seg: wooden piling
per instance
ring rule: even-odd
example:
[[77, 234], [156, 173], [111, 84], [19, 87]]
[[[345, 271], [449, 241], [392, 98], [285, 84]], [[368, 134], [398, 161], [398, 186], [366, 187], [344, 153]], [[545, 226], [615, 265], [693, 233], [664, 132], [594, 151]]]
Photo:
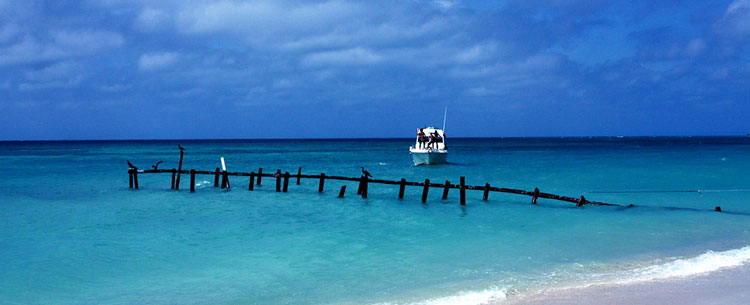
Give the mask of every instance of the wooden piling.
[[215, 170], [214, 185], [214, 187], [219, 187], [219, 181], [220, 169], [218, 166]]
[[366, 199], [368, 195], [368, 177], [363, 175], [362, 178], [362, 194], [361, 194], [363, 199], [364, 198]]
[[131, 169], [128, 170], [129, 178], [129, 187], [131, 190], [134, 186], [133, 181], [133, 170]]
[[538, 188], [535, 188], [534, 193], [532, 199], [532, 204], [536, 205], [537, 204], [537, 200], [540, 192]]
[[449, 181], [447, 180], [446, 179], [444, 186], [443, 192], [442, 195], [442, 199], [445, 200], [447, 199], [450, 187], [451, 186]]
[[171, 189], [175, 189], [176, 175], [176, 169], [174, 168], [172, 169], [171, 182]]
[[[190, 172], [190, 192], [194, 192], [195, 190], [195, 169], [191, 169]], [[173, 176], [174, 178], [174, 175]]]
[[579, 207], [584, 206], [582, 205], [586, 204], [586, 200], [584, 196], [582, 195], [579, 200], [576, 206]]
[[322, 172], [320, 176], [318, 192], [323, 192], [324, 188], [325, 178], [325, 174], [323, 173]]
[[465, 186], [466, 188], [465, 182], [465, 178], [466, 177], [462, 176], [460, 178], [460, 205], [464, 205], [466, 204], [465, 191]]
[[430, 180], [429, 179], [425, 179], [421, 201], [422, 199], [422, 203], [426, 203], [428, 193], [430, 184]]
[[134, 170], [133, 173], [134, 187], [135, 189], [139, 189], [138, 177], [137, 174], [138, 174], [137, 170]]
[[275, 176], [276, 178], [276, 192], [280, 192], [281, 190], [281, 170], [279, 169], [278, 168]]
[[252, 172], [250, 174], [248, 190], [253, 192], [255, 180], [255, 174], [256, 173]]
[[286, 192], [288, 191], [288, 187], [290, 175], [289, 172], [285, 172], [284, 176], [283, 189], [283, 190], [281, 191]]
[[230, 184], [228, 176], [228, 172], [227, 171], [223, 171], [222, 176], [222, 184], [221, 188], [230, 188]]
[[404, 197], [405, 186], [406, 182], [405, 178], [401, 178], [400, 183], [398, 198], [401, 199], [405, 198]]
[[301, 167], [299, 167], [298, 170], [297, 178], [296, 183], [298, 185], [300, 185], [301, 175]]
[[490, 188], [490, 184], [486, 182], [483, 195], [483, 200], [486, 201], [488, 200], [488, 197]]
[[358, 186], [357, 194], [360, 195], [362, 194], [363, 188], [363, 181], [365, 176], [363, 175], [364, 176], [360, 176]]
[[261, 184], [262, 172], [262, 168], [260, 168], [258, 169], [257, 180], [257, 185], [260, 186]]
[[345, 193], [346, 187], [346, 185], [343, 185], [340, 190], [339, 195], [338, 193], [338, 198], [343, 198]]
[[180, 157], [178, 166], [178, 170], [175, 185], [175, 189], [178, 190], [179, 190], [180, 181], [182, 164], [183, 160], [183, 156], [184, 152], [181, 148], [180, 150]]

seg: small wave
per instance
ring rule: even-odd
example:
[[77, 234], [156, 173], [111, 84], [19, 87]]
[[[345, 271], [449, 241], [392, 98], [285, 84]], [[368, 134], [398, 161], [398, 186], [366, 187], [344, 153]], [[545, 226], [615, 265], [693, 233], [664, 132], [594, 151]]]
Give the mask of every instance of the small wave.
[[490, 288], [485, 290], [475, 291], [466, 291], [455, 295], [435, 298], [415, 302], [397, 303], [380, 303], [374, 305], [394, 305], [398, 304], [419, 305], [485, 305], [494, 304], [506, 300], [507, 296], [505, 288]]
[[196, 188], [201, 188], [206, 187], [211, 185], [211, 182], [209, 181], [196, 181]]
[[379, 162], [379, 165], [388, 165], [388, 163], [384, 162]]
[[740, 266], [750, 262], [750, 245], [743, 248], [717, 252], [711, 250], [696, 257], [679, 259], [669, 262], [636, 269], [630, 272], [630, 276], [625, 277], [615, 283], [618, 284], [626, 284], [679, 277], [684, 277], [712, 272], [725, 268]]

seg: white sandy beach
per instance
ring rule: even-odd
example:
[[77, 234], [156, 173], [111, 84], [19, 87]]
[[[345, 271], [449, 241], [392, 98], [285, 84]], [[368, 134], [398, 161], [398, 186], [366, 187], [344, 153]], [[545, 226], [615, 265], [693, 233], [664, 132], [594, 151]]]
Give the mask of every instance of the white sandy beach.
[[737, 305], [750, 303], [750, 266], [744, 265], [740, 267], [722, 269], [714, 272], [686, 277], [652, 281], [622, 285], [600, 285], [583, 288], [575, 288], [551, 292], [546, 292], [529, 295], [509, 296], [505, 304], [559, 305], [564, 304], [627, 304], [660, 305], [677, 304], [681, 305], [692, 304], [696, 305], [709, 304]]

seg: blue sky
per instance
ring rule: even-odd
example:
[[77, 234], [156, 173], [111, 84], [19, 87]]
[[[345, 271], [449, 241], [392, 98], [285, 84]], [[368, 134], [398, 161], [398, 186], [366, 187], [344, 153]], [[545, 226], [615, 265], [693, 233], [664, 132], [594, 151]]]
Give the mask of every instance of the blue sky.
[[80, 139], [412, 137], [417, 126], [441, 124], [444, 106], [449, 108], [447, 135], [457, 136], [743, 135], [750, 132], [750, 0], [706, 1], [535, 1], [422, 0], [380, 1], [299, 1], [295, 0], [207, 1], [198, 0], [152, 1], [141, 0], [23, 1], [0, 0], [0, 140]]

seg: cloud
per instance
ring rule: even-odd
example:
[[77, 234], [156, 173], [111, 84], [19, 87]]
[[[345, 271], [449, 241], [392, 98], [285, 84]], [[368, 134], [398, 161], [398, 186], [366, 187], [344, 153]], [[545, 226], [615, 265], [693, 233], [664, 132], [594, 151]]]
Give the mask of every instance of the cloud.
[[331, 65], [336, 66], [347, 66], [370, 65], [378, 63], [384, 59], [379, 55], [370, 50], [358, 47], [349, 49], [323, 52], [318, 52], [307, 55], [302, 59], [302, 64], [309, 66], [327, 66]]
[[7, 47], [0, 49], [0, 65], [31, 63], [49, 60], [54, 60], [71, 58], [94, 54], [98, 53], [102, 51], [121, 46], [124, 42], [124, 38], [119, 34], [113, 32], [94, 30], [52, 30], [44, 41], [29, 35], [25, 36], [18, 42]]
[[140, 71], [147, 72], [161, 70], [169, 67], [173, 65], [178, 61], [179, 57], [178, 53], [168, 52], [163, 52], [159, 53], [150, 53], [141, 55], [138, 62], [138, 70]]
[[736, 0], [728, 6], [724, 15], [716, 24], [717, 31], [723, 34], [737, 38], [746, 38], [750, 36], [750, 0]]
[[134, 25], [138, 30], [145, 32], [154, 32], [158, 31], [165, 30], [170, 26], [170, 16], [165, 12], [161, 10], [152, 8], [144, 8], [135, 20]]

